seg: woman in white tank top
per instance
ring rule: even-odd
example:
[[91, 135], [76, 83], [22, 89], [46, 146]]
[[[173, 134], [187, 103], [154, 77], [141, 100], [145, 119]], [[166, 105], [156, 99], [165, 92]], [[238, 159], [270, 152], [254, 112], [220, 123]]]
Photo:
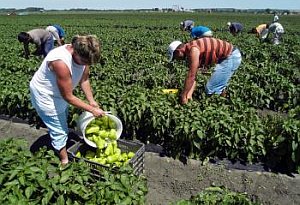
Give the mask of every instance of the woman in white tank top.
[[[66, 143], [68, 135], [68, 127], [67, 123], [68, 105], [72, 105], [80, 109], [91, 112], [95, 117], [105, 115], [104, 111], [100, 109], [98, 104], [94, 99], [89, 81], [89, 66], [98, 62], [100, 57], [100, 45], [99, 40], [94, 36], [91, 35], [87, 36], [74, 36], [71, 43], [51, 50], [42, 63], [30, 82], [30, 91], [32, 104], [43, 121], [48, 128], [51, 139], [51, 143], [54, 149], [58, 151], [62, 165], [68, 164], [68, 158], [66, 148]], [[88, 102], [88, 104], [74, 95], [73, 94], [73, 90], [79, 83]]]

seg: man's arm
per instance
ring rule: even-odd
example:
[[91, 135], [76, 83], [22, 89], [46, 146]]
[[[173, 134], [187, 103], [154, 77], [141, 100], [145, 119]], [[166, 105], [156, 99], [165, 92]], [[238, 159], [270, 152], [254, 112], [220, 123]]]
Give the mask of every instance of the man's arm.
[[58, 33], [51, 29], [48, 31], [50, 32], [53, 37], [54, 35], [54, 37], [56, 40], [59, 46], [63, 45], [62, 44], [62, 42], [61, 41]]
[[183, 92], [181, 94], [181, 102], [182, 104], [186, 104], [188, 101], [190, 97], [191, 99], [195, 86], [195, 81], [199, 65], [199, 58], [200, 52], [198, 48], [194, 47], [193, 47], [190, 52], [189, 57], [188, 55], [189, 65], [189, 70], [186, 78]]
[[23, 44], [24, 46], [24, 50], [25, 58], [28, 59], [30, 54], [29, 47], [29, 43], [28, 42], [24, 42]]
[[60, 38], [57, 39], [57, 43], [59, 46], [63, 45], [63, 44]]
[[260, 34], [260, 38], [262, 42], [263, 41], [268, 38], [269, 34], [269, 29], [266, 28], [262, 30]]
[[42, 49], [41, 45], [37, 44], [35, 44], [35, 51], [31, 54], [36, 55], [38, 55], [36, 56], [41, 55], [42, 51]]

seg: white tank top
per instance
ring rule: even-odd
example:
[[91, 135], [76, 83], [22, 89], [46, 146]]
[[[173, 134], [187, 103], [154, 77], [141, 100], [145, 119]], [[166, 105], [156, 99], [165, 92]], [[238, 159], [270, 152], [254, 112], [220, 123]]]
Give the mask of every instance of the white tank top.
[[72, 80], [72, 86], [73, 90], [77, 86], [81, 79], [84, 71], [85, 67], [84, 65], [79, 65], [74, 62], [71, 54], [66, 48], [67, 44], [56, 48], [50, 51], [44, 60], [39, 68], [35, 73], [31, 81], [30, 80], [31, 101], [34, 107], [39, 111], [48, 116], [58, 115], [64, 112], [67, 108], [68, 104], [63, 98], [58, 87], [55, 73], [48, 67], [49, 63], [56, 60], [62, 60], [66, 64], [70, 71]]

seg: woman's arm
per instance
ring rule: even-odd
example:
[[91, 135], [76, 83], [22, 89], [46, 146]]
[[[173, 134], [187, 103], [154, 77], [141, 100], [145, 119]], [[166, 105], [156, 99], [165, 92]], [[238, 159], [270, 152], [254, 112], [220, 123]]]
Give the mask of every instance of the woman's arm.
[[71, 75], [69, 69], [66, 64], [62, 61], [61, 60], [57, 60], [49, 63], [49, 67], [52, 69], [56, 76], [57, 82], [58, 87], [63, 98], [70, 104], [80, 109], [82, 109], [91, 112], [95, 116], [100, 116], [104, 115], [104, 111], [100, 109], [86, 103], [74, 95], [73, 96], [72, 81]]
[[88, 100], [89, 104], [95, 107], [99, 107], [98, 103], [95, 101], [93, 96], [92, 89], [90, 85], [89, 78], [89, 66], [86, 66], [86, 67], [81, 80], [80, 83], [81, 88], [83, 91], [85, 95], [87, 100]]

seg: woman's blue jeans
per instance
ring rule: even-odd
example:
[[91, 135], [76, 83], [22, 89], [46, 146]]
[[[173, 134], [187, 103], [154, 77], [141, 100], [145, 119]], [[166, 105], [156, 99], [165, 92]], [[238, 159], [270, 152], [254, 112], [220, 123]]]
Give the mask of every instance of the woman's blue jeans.
[[49, 133], [51, 140], [51, 144], [54, 148], [55, 150], [59, 151], [64, 147], [66, 146], [68, 135], [69, 131], [67, 122], [68, 110], [67, 108], [65, 112], [58, 115], [50, 116], [45, 115], [40, 111], [37, 110], [38, 114], [44, 123], [47, 127], [49, 131]]

